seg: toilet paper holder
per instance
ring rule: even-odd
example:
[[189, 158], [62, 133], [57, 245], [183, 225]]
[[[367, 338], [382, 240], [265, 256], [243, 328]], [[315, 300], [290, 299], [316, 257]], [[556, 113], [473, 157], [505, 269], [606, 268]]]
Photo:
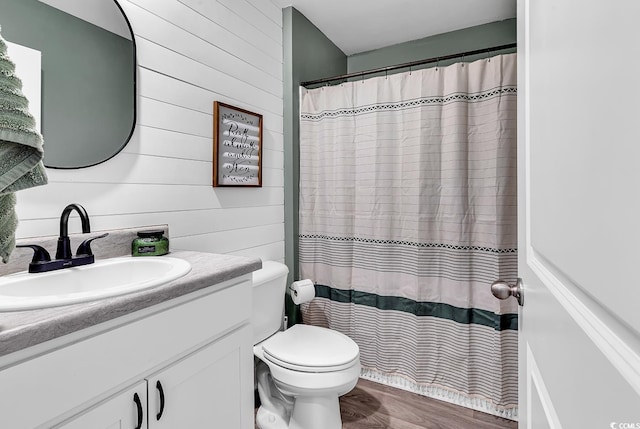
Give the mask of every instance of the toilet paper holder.
[[297, 305], [311, 301], [315, 296], [315, 283], [308, 279], [301, 280], [295, 281], [289, 286], [288, 291], [295, 305]]

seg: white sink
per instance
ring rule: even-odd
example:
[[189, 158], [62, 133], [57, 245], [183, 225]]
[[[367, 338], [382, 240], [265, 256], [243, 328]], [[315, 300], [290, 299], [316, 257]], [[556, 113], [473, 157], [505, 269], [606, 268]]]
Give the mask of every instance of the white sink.
[[101, 260], [89, 265], [63, 269], [44, 273], [34, 273], [22, 272], [0, 277], [0, 311], [18, 311], [52, 307], [97, 300], [131, 293], [161, 285], [182, 277], [191, 270], [191, 265], [186, 260], [164, 257], [125, 257]]

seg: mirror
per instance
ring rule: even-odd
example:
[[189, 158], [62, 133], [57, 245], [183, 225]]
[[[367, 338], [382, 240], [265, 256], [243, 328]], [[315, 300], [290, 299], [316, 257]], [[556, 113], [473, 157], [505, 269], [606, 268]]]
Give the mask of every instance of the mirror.
[[3, 38], [10, 42], [40, 51], [42, 68], [41, 75], [41, 129], [44, 139], [44, 162], [47, 167], [64, 169], [88, 167], [103, 162], [116, 155], [126, 144], [132, 135], [136, 117], [135, 44], [130, 25], [116, 0], [0, 0], [0, 27]]

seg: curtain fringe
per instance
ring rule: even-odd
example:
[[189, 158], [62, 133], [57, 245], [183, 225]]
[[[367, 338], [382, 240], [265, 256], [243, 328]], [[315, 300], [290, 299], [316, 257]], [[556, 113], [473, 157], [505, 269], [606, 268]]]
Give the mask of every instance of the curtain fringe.
[[364, 379], [393, 387], [435, 399], [440, 400], [471, 409], [514, 421], [518, 421], [518, 406], [500, 406], [495, 404], [491, 401], [484, 398], [470, 397], [459, 392], [439, 386], [420, 384], [414, 382], [400, 375], [388, 374], [372, 369], [366, 368], [362, 368], [360, 377]]

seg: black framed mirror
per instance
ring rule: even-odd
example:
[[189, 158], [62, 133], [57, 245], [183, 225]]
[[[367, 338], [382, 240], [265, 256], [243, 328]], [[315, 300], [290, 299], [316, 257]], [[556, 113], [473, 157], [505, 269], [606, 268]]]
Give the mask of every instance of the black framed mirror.
[[0, 5], [0, 31], [6, 41], [41, 51], [41, 129], [44, 139], [44, 162], [47, 167], [64, 169], [81, 168], [96, 165], [113, 157], [126, 145], [133, 133], [136, 117], [136, 51], [133, 33], [124, 12], [116, 0], [1, 0]]

